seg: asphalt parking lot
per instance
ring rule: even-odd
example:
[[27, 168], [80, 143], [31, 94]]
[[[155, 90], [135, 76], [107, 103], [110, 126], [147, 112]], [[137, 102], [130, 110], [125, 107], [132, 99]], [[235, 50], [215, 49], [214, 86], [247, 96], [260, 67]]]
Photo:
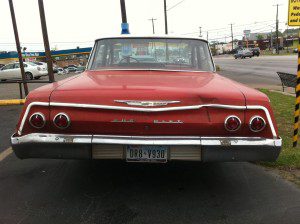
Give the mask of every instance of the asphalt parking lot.
[[39, 223], [111, 223], [115, 224], [124, 223], [232, 223], [263, 223], [275, 224], [279, 223], [298, 224], [300, 219], [300, 190], [291, 184], [255, 165], [247, 163], [193, 164], [180, 163], [163, 165], [129, 164], [118, 162], [87, 161], [31, 160], [20, 160], [13, 155], [0, 163], [0, 223], [26, 223], [30, 224]]
[[[251, 224], [255, 223], [264, 224], [298, 224], [300, 219], [300, 190], [294, 185], [262, 167], [249, 163], [213, 163], [209, 164], [193, 163], [143, 164], [135, 164], [122, 162], [98, 161], [48, 160], [40, 160], [36, 159], [20, 160], [13, 153], [0, 162], [0, 224], [20, 223], [24, 224], [45, 223], [102, 223], [118, 224], [125, 223], [131, 224], [136, 223], [185, 223], [232, 224], [236, 223]], [[22, 106], [6, 106], [0, 108], [0, 115], [2, 119], [0, 126], [0, 154], [10, 146], [9, 137], [13, 132], [19, 116]], [[4, 89], [0, 86], [0, 92], [9, 95], [18, 94], [18, 90]], [[61, 76], [57, 79], [65, 78], [67, 76]], [[38, 86], [31, 85], [30, 89]]]

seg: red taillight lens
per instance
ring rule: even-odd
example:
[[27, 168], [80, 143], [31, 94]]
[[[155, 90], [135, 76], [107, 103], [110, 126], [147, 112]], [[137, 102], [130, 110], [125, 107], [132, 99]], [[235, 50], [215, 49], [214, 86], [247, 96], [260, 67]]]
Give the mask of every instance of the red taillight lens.
[[60, 113], [56, 115], [53, 121], [54, 121], [55, 126], [61, 129], [65, 129], [65, 128], [69, 127], [70, 123], [70, 120], [67, 114], [63, 113]]
[[254, 132], [258, 132], [262, 131], [265, 127], [266, 125], [265, 121], [262, 117], [256, 116], [250, 119], [250, 130]]
[[239, 118], [235, 116], [230, 116], [226, 118], [225, 122], [225, 126], [226, 130], [231, 131], [236, 131], [240, 128], [241, 124], [241, 122]]
[[44, 127], [46, 122], [44, 115], [41, 113], [34, 113], [34, 115], [33, 113], [29, 119], [29, 122], [32, 127], [37, 128], [39, 129]]

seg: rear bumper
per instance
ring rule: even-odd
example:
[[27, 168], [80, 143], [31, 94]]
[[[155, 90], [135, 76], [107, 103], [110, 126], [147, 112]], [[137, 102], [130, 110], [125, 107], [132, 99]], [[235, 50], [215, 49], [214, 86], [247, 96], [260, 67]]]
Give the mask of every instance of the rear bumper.
[[70, 135], [34, 133], [18, 137], [20, 136], [13, 135], [11, 138], [12, 147], [17, 157], [22, 159], [29, 158], [44, 158], [67, 159], [125, 159], [124, 145], [159, 145], [170, 146], [169, 160], [176, 160], [199, 161], [207, 162], [222, 161], [275, 161], [278, 157], [281, 150], [282, 140], [278, 139], [253, 138], [241, 137], [236, 138], [218, 137], [204, 137], [182, 136], [111, 136], [89, 135]]

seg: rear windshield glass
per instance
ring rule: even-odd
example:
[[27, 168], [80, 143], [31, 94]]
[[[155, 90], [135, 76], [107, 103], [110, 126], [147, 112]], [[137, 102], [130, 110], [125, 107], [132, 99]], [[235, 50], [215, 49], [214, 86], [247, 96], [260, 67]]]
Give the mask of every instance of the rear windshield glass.
[[214, 67], [207, 43], [200, 40], [187, 39], [147, 38], [113, 38], [111, 39], [103, 39], [96, 42], [94, 49], [88, 68], [90, 70], [113, 69], [143, 69], [147, 70], [151, 69], [170, 70], [182, 70], [205, 71], [213, 71]]

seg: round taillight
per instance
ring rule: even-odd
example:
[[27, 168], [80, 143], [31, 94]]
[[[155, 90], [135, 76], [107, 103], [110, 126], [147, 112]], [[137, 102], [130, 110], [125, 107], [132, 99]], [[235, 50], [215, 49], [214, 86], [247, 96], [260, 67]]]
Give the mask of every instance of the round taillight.
[[31, 115], [29, 119], [29, 122], [31, 126], [35, 128], [40, 129], [44, 127], [46, 122], [45, 117], [42, 113], [35, 113]]
[[250, 121], [249, 126], [251, 131], [255, 132], [259, 132], [263, 130], [265, 128], [266, 124], [265, 120], [261, 117], [259, 116], [255, 116], [251, 118]]
[[53, 123], [54, 121], [55, 126], [61, 129], [65, 129], [69, 127], [70, 123], [70, 120], [67, 114], [63, 113], [61, 113], [57, 114], [54, 118]]
[[226, 118], [225, 121], [225, 129], [232, 132], [232, 131], [236, 131], [240, 128], [241, 124], [241, 120], [236, 116], [230, 116]]

